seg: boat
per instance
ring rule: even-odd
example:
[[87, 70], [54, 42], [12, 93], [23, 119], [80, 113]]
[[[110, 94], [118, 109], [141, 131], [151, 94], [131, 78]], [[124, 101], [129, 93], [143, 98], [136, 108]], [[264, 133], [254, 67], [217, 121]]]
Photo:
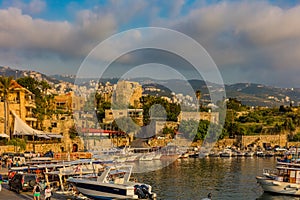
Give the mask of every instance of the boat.
[[98, 199], [156, 199], [156, 193], [152, 193], [152, 188], [149, 184], [141, 183], [136, 182], [136, 180], [132, 181], [131, 177], [133, 166], [131, 165], [120, 165], [118, 166], [107, 166], [100, 176], [95, 177], [97, 178], [74, 177], [69, 178], [67, 181], [75, 186], [77, 190], [85, 196], [89, 198]]
[[244, 153], [244, 156], [247, 157], [253, 157], [254, 156], [254, 152], [248, 151]]
[[225, 149], [220, 153], [220, 157], [231, 157], [232, 155], [232, 150], [230, 149]]
[[154, 154], [148, 153], [146, 153], [142, 155], [139, 159], [139, 161], [152, 161], [154, 158]]
[[275, 170], [269, 169], [265, 169], [263, 170], [263, 174], [262, 176], [258, 176], [256, 177], [257, 181], [261, 186], [265, 192], [267, 192], [279, 194], [296, 196], [300, 196], [300, 165], [299, 163], [289, 162], [277, 162], [276, 168]]
[[180, 154], [179, 159], [184, 159], [189, 158], [189, 152], [184, 152]]
[[40, 165], [36, 167], [44, 168], [45, 169], [44, 174], [45, 180], [47, 185], [50, 185], [54, 187], [60, 187], [60, 189], [63, 193], [69, 189], [67, 183], [66, 185], [66, 180], [70, 177], [76, 176], [91, 175], [103, 171], [103, 169], [104, 165], [102, 161], [100, 161], [89, 159], [82, 159], [78, 160], [66, 162], [54, 164], [50, 164]]
[[265, 153], [262, 151], [257, 151], [256, 154], [257, 157], [265, 157]]
[[237, 157], [241, 157], [245, 155], [245, 153], [241, 151], [237, 151], [237, 153], [236, 151]]

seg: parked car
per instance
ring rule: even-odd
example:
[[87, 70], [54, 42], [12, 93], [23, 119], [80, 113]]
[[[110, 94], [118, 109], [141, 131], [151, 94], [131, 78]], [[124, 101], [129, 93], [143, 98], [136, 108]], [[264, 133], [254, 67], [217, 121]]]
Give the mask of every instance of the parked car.
[[35, 174], [24, 174], [18, 173], [14, 175], [14, 177], [10, 180], [9, 181], [9, 186], [10, 190], [14, 190], [18, 193], [20, 193], [20, 191], [28, 191], [33, 190], [33, 188], [35, 184], [37, 179], [37, 175]]
[[33, 151], [25, 151], [24, 154], [25, 158], [29, 159], [37, 156], [37, 154]]

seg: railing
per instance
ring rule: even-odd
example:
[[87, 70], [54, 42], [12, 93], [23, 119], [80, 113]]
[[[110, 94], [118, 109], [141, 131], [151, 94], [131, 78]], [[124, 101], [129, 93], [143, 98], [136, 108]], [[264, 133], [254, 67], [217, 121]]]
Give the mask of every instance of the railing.
[[264, 175], [268, 177], [273, 178], [278, 172], [278, 170], [276, 169], [263, 169], [263, 175]]

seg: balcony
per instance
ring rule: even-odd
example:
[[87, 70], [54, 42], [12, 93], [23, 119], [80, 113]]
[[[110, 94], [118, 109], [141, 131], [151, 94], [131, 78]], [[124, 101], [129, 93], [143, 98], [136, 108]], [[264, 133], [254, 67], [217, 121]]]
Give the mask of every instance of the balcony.
[[27, 115], [26, 113], [25, 120], [28, 121], [32, 122], [32, 121], [36, 122], [37, 121], [37, 117], [36, 119], [32, 113], [28, 113]]
[[34, 101], [33, 100], [29, 100], [25, 102], [25, 107], [36, 108], [36, 105]]
[[31, 121], [36, 122], [37, 120], [37, 118], [27, 118], [26, 116], [25, 120], [29, 122], [29, 121], [33, 122]]

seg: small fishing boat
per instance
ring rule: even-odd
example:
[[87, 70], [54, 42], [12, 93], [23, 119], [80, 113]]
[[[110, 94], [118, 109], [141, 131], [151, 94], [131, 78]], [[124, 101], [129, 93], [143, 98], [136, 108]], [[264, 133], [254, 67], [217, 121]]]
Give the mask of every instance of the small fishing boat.
[[67, 181], [75, 186], [79, 192], [88, 197], [95, 199], [156, 199], [156, 193], [152, 193], [152, 188], [150, 185], [143, 183], [139, 183], [135, 181], [130, 180], [133, 166], [129, 165], [121, 165], [119, 166], [109, 166], [105, 168], [101, 175], [95, 178], [75, 177], [69, 178]]
[[257, 181], [261, 186], [265, 192], [269, 192], [278, 194], [282, 194], [296, 196], [300, 196], [300, 164], [298, 163], [281, 162], [277, 162], [276, 170], [264, 169], [263, 174], [263, 176], [258, 176], [256, 177]]

